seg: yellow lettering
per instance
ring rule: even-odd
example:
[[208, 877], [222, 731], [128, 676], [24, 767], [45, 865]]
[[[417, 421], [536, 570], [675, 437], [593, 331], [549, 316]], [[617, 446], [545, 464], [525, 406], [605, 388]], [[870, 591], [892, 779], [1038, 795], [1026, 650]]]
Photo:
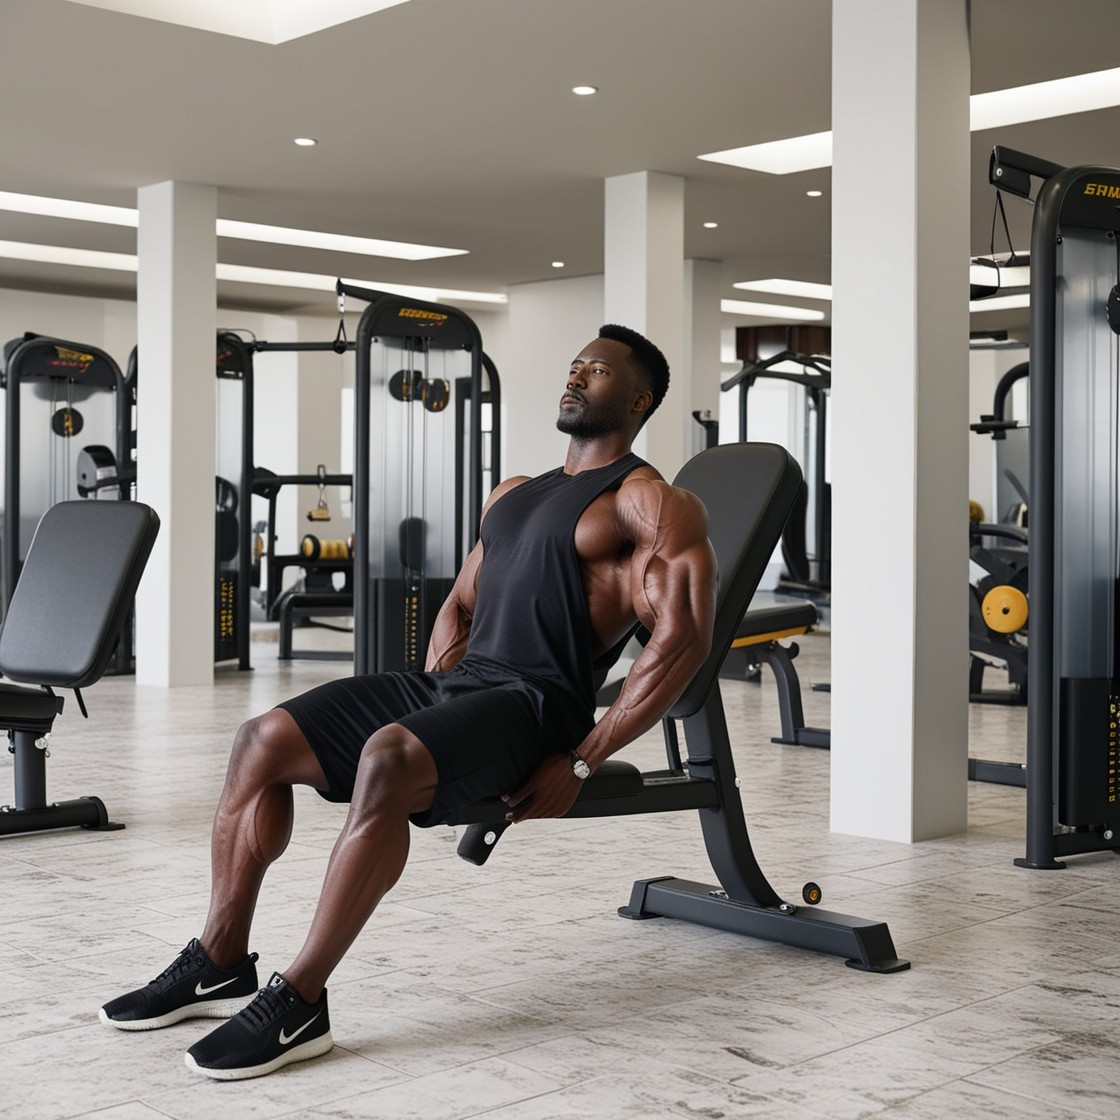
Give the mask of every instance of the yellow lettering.
[[449, 316], [443, 313], [424, 311], [419, 309], [409, 308], [401, 308], [398, 313], [398, 317], [403, 317], [425, 319], [435, 321], [442, 321], [447, 319]]
[[1112, 199], [1116, 199], [1120, 198], [1120, 186], [1114, 184], [1102, 183], [1094, 183], [1090, 182], [1085, 185], [1083, 192], [1084, 196], [1101, 197]]

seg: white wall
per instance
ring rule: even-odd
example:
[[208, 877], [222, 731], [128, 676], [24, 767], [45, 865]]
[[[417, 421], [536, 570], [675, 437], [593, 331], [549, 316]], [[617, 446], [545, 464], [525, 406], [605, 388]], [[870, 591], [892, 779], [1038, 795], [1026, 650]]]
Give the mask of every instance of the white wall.
[[603, 276], [592, 276], [519, 285], [510, 288], [506, 348], [508, 356], [499, 368], [502, 378], [503, 404], [503, 476], [519, 474], [535, 476], [563, 463], [568, 440], [554, 428], [571, 359], [595, 336], [603, 320]]

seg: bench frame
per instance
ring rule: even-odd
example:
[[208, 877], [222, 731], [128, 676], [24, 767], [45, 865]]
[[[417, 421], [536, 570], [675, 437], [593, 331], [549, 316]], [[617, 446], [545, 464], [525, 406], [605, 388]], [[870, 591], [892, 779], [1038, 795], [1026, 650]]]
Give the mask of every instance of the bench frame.
[[[718, 680], [719, 670], [791, 508], [801, 470], [784, 449], [764, 444], [737, 444], [708, 449], [685, 466], [675, 483], [695, 491], [705, 502], [711, 516], [710, 536], [720, 562], [721, 582], [711, 656], [664, 719], [668, 769], [644, 773], [617, 758], [608, 760], [587, 780], [567, 817], [580, 818], [696, 810], [717, 886], [666, 876], [637, 880], [619, 915], [634, 919], [669, 917], [843, 957], [850, 968], [886, 973], [909, 969], [909, 962], [898, 958], [887, 924], [784, 901], [761, 871], [750, 842]], [[483, 864], [507, 826], [507, 804], [496, 798], [466, 806], [448, 823], [466, 825], [458, 853], [471, 862]], [[688, 756], [681, 760], [676, 725], [681, 725]], [[741, 525], [727, 523], [739, 516]]]

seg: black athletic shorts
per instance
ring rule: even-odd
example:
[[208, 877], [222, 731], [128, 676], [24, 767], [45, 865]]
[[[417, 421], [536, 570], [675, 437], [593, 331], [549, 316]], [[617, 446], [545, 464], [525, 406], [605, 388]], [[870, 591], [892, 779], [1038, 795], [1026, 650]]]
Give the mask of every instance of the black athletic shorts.
[[525, 680], [513, 679], [500, 666], [461, 663], [447, 673], [387, 673], [345, 678], [327, 683], [277, 705], [292, 716], [314, 752], [330, 785], [321, 795], [329, 801], [350, 802], [362, 750], [372, 733], [391, 723], [402, 725], [424, 743], [437, 765], [438, 783], [431, 810], [413, 815], [412, 822], [423, 827], [442, 823], [460, 806], [517, 790], [549, 753], [566, 752], [577, 746], [591, 729], [594, 716]]

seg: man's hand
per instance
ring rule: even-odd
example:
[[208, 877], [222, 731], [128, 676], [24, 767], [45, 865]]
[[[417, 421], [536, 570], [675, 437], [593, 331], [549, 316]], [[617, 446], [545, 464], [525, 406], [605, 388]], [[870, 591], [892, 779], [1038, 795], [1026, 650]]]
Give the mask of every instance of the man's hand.
[[578, 797], [582, 783], [572, 772], [570, 759], [567, 754], [549, 754], [521, 789], [503, 796], [503, 800], [511, 807], [506, 819], [512, 823], [518, 823], [526, 819], [560, 817], [567, 813]]

